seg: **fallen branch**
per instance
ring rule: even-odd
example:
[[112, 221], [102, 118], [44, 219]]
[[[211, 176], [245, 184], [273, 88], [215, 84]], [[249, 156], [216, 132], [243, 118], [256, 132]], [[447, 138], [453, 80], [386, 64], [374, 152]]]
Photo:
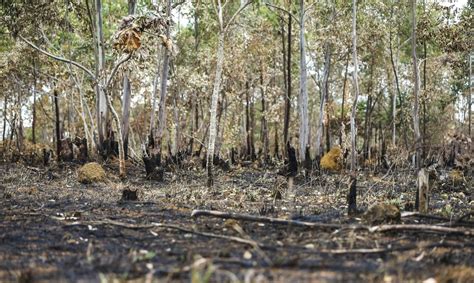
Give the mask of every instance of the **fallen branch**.
[[434, 225], [418, 224], [401, 224], [399, 225], [383, 225], [370, 227], [369, 230], [371, 232], [378, 232], [401, 231], [407, 231], [430, 232], [434, 233], [453, 234], [458, 234], [468, 236], [474, 236], [474, 229], [468, 229], [448, 227], [438, 226]]
[[310, 222], [295, 220], [290, 220], [284, 219], [259, 216], [229, 212], [224, 212], [212, 210], [193, 210], [191, 217], [209, 216], [219, 218], [231, 219], [263, 223], [267, 223], [285, 225], [289, 225], [300, 226], [310, 228], [340, 229], [343, 228], [356, 230], [359, 229], [364, 230], [368, 230], [368, 227], [363, 225], [352, 225], [336, 224], [322, 223]]
[[474, 211], [471, 211], [463, 215], [457, 220], [454, 222], [458, 224], [464, 222], [471, 223], [473, 222], [466, 221], [466, 219], [472, 217], [470, 216], [474, 216]]
[[194, 231], [177, 225], [158, 223], [152, 223], [153, 227], [158, 227], [172, 229], [201, 236], [213, 238], [223, 239], [243, 244], [246, 244], [251, 246], [255, 248], [258, 247], [265, 247], [264, 245], [252, 240], [242, 238], [233, 236], [229, 236], [216, 234], [205, 232]]
[[412, 245], [404, 246], [389, 248], [374, 248], [348, 249], [326, 250], [320, 250], [317, 252], [330, 254], [335, 255], [358, 254], [375, 254], [397, 252], [401, 252], [405, 251], [421, 249], [422, 250], [426, 249], [439, 248], [443, 247], [444, 248], [456, 248], [460, 249], [467, 248], [474, 248], [474, 244], [465, 243], [467, 244], [453, 243], [431, 243], [433, 244], [421, 245], [423, 246], [417, 245]]
[[[73, 226], [82, 225], [86, 226], [91, 225], [111, 225], [131, 229], [139, 229], [164, 228], [176, 230], [183, 232], [197, 235], [206, 237], [223, 239], [243, 244], [249, 245], [255, 248], [264, 247], [264, 245], [252, 240], [242, 238], [233, 236], [220, 235], [211, 233], [203, 232], [196, 231], [182, 227], [177, 225], [160, 223], [142, 224], [132, 224], [113, 220], [107, 219], [105, 220], [95, 221], [77, 222], [73, 222], [66, 225], [69, 226]], [[58, 220], [60, 219], [52, 218]]]

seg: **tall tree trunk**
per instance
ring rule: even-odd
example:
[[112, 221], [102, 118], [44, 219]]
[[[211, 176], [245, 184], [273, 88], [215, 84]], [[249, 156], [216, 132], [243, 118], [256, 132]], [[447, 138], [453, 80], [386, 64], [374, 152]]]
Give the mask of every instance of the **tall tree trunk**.
[[[389, 37], [389, 42], [390, 58], [393, 71], [395, 80], [396, 92], [393, 93], [392, 104], [392, 145], [395, 146], [396, 144], [396, 118], [397, 114], [396, 103], [396, 97], [398, 96], [401, 102], [401, 93], [398, 75], [397, 68], [396, 60], [394, 59], [392, 41], [392, 31], [390, 28]], [[400, 102], [400, 109], [402, 108], [402, 104]], [[392, 8], [391, 14], [393, 15], [393, 10]], [[403, 115], [402, 112], [401, 110], [401, 115]]]
[[418, 65], [416, 49], [416, 0], [412, 0], [412, 51], [414, 78], [414, 101], [413, 112], [414, 134], [416, 155], [415, 164], [418, 171], [421, 166], [421, 148], [420, 141], [421, 141], [420, 137], [419, 114], [419, 96], [420, 82]]
[[[421, 143], [422, 147], [421, 152], [421, 158], [425, 158], [426, 140], [426, 130], [428, 121], [426, 100], [427, 100], [426, 92], [427, 80], [426, 75], [427, 69], [427, 47], [426, 40], [423, 40], [423, 82], [422, 103], [422, 114], [423, 116], [422, 121], [423, 125], [422, 128]], [[426, 12], [426, 0], [423, 0], [423, 12]]]
[[339, 144], [342, 149], [343, 143], [343, 130], [346, 128], [342, 125], [344, 125], [345, 115], [344, 110], [345, 105], [346, 85], [347, 79], [348, 69], [350, 58], [349, 54], [348, 52], [345, 70], [342, 95], [341, 111], [341, 115], [340, 120], [341, 130], [339, 134]]
[[263, 66], [261, 69], [260, 75], [261, 97], [261, 138], [263, 150], [263, 159], [265, 163], [268, 161], [269, 146], [268, 129], [267, 121], [266, 116], [266, 107], [265, 94], [265, 90], [263, 72]]
[[[155, 118], [157, 99], [158, 88], [158, 84], [160, 80], [160, 72], [162, 68], [162, 58], [161, 54], [158, 56], [156, 68], [156, 72], [155, 77], [153, 82], [153, 86], [151, 102], [150, 127], [149, 125], [149, 139], [148, 141], [149, 145], [154, 143], [155, 135], [156, 137], [155, 126]], [[161, 49], [165, 49], [162, 46]]]
[[471, 132], [472, 123], [471, 125], [472, 119], [471, 120], [472, 112], [472, 68], [472, 58], [473, 56], [470, 52], [469, 57], [469, 77], [468, 81], [469, 85], [468, 100], [468, 132], [469, 138], [470, 136], [472, 140], [472, 130]]
[[[286, 145], [288, 141], [289, 137], [288, 136], [290, 120], [291, 106], [291, 88], [292, 90], [291, 81], [292, 81], [291, 76], [291, 51], [292, 35], [291, 37], [292, 29], [292, 18], [289, 14], [288, 18], [287, 39], [287, 53], [286, 60], [287, 58], [286, 69], [287, 67], [286, 76], [286, 86], [285, 109], [284, 127], [283, 130], [284, 144]], [[291, 0], [290, 0], [289, 4], [291, 7]]]
[[61, 143], [60, 123], [60, 113], [58, 99], [58, 94], [57, 90], [54, 90], [53, 93], [54, 97], [55, 113], [55, 131], [56, 143], [56, 147], [57, 161], [60, 161]]
[[[222, 74], [224, 61], [224, 42], [225, 36], [224, 31], [221, 30], [218, 37], [218, 45], [217, 54], [216, 69], [214, 85], [211, 101], [210, 121], [208, 145], [206, 165], [207, 167], [207, 183], [208, 187], [213, 186], [213, 161], [214, 155], [215, 143], [217, 132], [217, 106], [219, 98], [220, 87], [222, 78]], [[223, 8], [219, 7], [219, 11], [222, 18], [222, 9]]]
[[372, 57], [370, 67], [370, 76], [367, 88], [367, 99], [366, 104], [365, 121], [364, 133], [363, 150], [363, 154], [364, 160], [368, 160], [369, 158], [369, 154], [371, 135], [371, 126], [372, 128], [371, 119], [371, 115], [372, 109], [371, 111], [372, 103], [372, 95], [373, 75], [374, 61], [375, 57], [373, 55]]
[[218, 104], [224, 61], [224, 42], [227, 29], [236, 17], [250, 2], [245, 3], [241, 2], [241, 6], [233, 15], [228, 22], [224, 25], [223, 10], [223, 6], [219, 0], [217, 2], [217, 14], [219, 25], [219, 32], [217, 46], [217, 52], [216, 69], [213, 92], [211, 98], [210, 120], [209, 127], [209, 137], [206, 162], [207, 166], [207, 183], [208, 187], [212, 187], [213, 183], [213, 162], [217, 132], [217, 104]]
[[124, 158], [128, 160], [128, 147], [129, 125], [130, 110], [131, 98], [131, 88], [130, 81], [128, 77], [128, 74], [125, 74], [123, 80], [123, 97], [122, 102], [123, 100], [122, 111], [122, 134], [124, 153]]
[[36, 66], [36, 62], [34, 58], [33, 59], [33, 96], [32, 115], [32, 143], [35, 144], [36, 144], [36, 91], [37, 93], [36, 85], [37, 75]]
[[7, 105], [8, 101], [7, 99], [7, 95], [4, 95], [4, 103], [3, 120], [3, 126], [2, 137], [2, 141], [5, 141], [6, 137], [6, 132], [7, 114]]
[[353, 73], [354, 89], [354, 96], [351, 115], [350, 119], [351, 127], [351, 177], [350, 188], [348, 196], [348, 213], [351, 215], [357, 213], [357, 204], [356, 200], [357, 194], [357, 182], [356, 159], [356, 141], [357, 129], [355, 120], [357, 109], [357, 103], [359, 94], [358, 75], [357, 43], [356, 21], [357, 17], [357, 0], [353, 0], [352, 28], [352, 35], [353, 61], [354, 69]]
[[[158, 114], [158, 128], [155, 145], [157, 147], [158, 153], [161, 159], [162, 146], [162, 142], [164, 131], [166, 124], [166, 108], [167, 88], [170, 54], [168, 48], [163, 48], [164, 52], [163, 53], [163, 63], [161, 76], [160, 89], [160, 100]], [[167, 14], [168, 19], [171, 15], [171, 0], [167, 0], [166, 14]], [[166, 32], [166, 37], [169, 38], [170, 36], [170, 25], [167, 25]]]
[[[197, 92], [196, 92], [192, 95], [191, 99], [192, 103], [192, 107], [191, 124], [190, 142], [189, 149], [189, 153], [192, 154], [194, 153], [194, 141], [196, 133], [198, 129], [198, 109], [197, 102], [198, 104], [197, 97]], [[199, 49], [199, 42], [200, 44], [199, 37], [199, 6], [197, 5], [194, 10], [194, 38], [195, 42], [194, 50], [196, 55]], [[196, 123], [193, 122], [196, 121]]]
[[324, 55], [325, 59], [323, 75], [323, 85], [321, 89], [320, 101], [320, 105], [319, 118], [316, 131], [316, 141], [315, 145], [316, 155], [316, 160], [319, 160], [322, 154], [321, 148], [322, 139], [323, 135], [324, 117], [324, 108], [326, 99], [328, 95], [328, 85], [330, 70], [331, 58], [331, 54], [330, 45], [327, 41], [324, 46]]
[[[283, 99], [285, 102], [285, 106], [283, 119], [284, 119], [283, 133], [285, 132], [285, 128], [287, 123], [286, 119], [287, 119], [286, 113], [287, 103], [287, 96], [288, 90], [287, 92], [288, 87], [287, 82], [287, 57], [286, 48], [285, 27], [283, 17], [280, 18], [281, 26], [281, 32], [282, 54], [282, 65], [283, 85], [284, 89], [283, 90], [284, 94]], [[286, 137], [284, 137], [283, 144], [286, 144]], [[275, 155], [279, 155], [279, 152], [276, 152]], [[278, 147], [278, 143], [276, 143], [276, 148]], [[285, 155], [284, 153], [283, 156]]]
[[104, 73], [105, 71], [105, 55], [103, 33], [102, 6], [102, 0], [95, 0], [95, 23], [96, 51], [96, 76], [100, 83], [95, 87], [96, 93], [96, 105], [97, 125], [99, 140], [99, 148], [103, 151], [103, 144], [105, 139], [105, 135], [109, 135], [108, 130], [108, 123], [107, 119], [108, 115], [107, 108], [107, 100], [106, 95], [103, 88], [99, 84], [105, 87], [105, 83], [106, 78]]
[[[129, 129], [129, 125], [131, 97], [131, 87], [129, 77], [129, 72], [125, 72], [123, 80], [123, 96], [122, 103], [123, 101], [122, 110], [122, 134], [124, 153], [124, 158], [128, 160], [128, 149]], [[128, 14], [132, 16], [135, 12], [136, 4], [136, 0], [128, 0]]]
[[246, 87], [245, 98], [246, 103], [245, 106], [245, 112], [246, 118], [245, 123], [246, 143], [246, 158], [251, 158], [252, 152], [251, 128], [250, 111], [250, 99], [249, 95], [250, 90], [249, 83], [250, 82], [246, 81], [245, 86]]
[[299, 157], [301, 162], [304, 163], [306, 155], [306, 149], [308, 144], [309, 136], [308, 105], [307, 75], [306, 57], [305, 42], [305, 21], [304, 0], [300, 0], [300, 33], [299, 37], [300, 41], [300, 82], [299, 105], [300, 122], [299, 133]]

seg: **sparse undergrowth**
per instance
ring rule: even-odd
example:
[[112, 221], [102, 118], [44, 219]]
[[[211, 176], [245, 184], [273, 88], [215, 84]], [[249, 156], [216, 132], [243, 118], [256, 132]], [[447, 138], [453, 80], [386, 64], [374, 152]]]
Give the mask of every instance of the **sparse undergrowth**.
[[[165, 182], [146, 181], [142, 170], [131, 167], [129, 179], [121, 183], [110, 171], [108, 183], [82, 184], [77, 181], [75, 165], [64, 165], [60, 168], [40, 169], [15, 165], [1, 165], [0, 208], [1, 221], [0, 242], [0, 281], [23, 280], [48, 281], [52, 280], [89, 281], [134, 279], [145, 282], [147, 277], [157, 280], [191, 280], [195, 282], [222, 281], [312, 281], [335, 282], [357, 281], [372, 282], [394, 282], [419, 281], [434, 278], [440, 282], [472, 282], [474, 269], [474, 249], [471, 236], [403, 231], [380, 233], [347, 229], [315, 229], [242, 221], [229, 221], [203, 217], [195, 219], [190, 216], [193, 209], [209, 209], [322, 223], [359, 225], [363, 223], [360, 218], [347, 218], [346, 197], [349, 179], [345, 174], [325, 174], [305, 179], [298, 176], [295, 181], [296, 199], [288, 199], [285, 178], [275, 174], [276, 170], [260, 170], [253, 168], [236, 168], [227, 173], [219, 172], [213, 190], [205, 187], [205, 174], [200, 170], [179, 170], [175, 173], [165, 172]], [[466, 176], [461, 184], [449, 185], [441, 183], [434, 188], [431, 203], [430, 217], [402, 214], [413, 204], [415, 188], [413, 173], [407, 170], [382, 175], [359, 174], [359, 207], [363, 210], [377, 202], [399, 207], [402, 212], [401, 224], [435, 224], [454, 225], [454, 221], [473, 209], [472, 178]], [[255, 241], [260, 247], [235, 242], [225, 238], [212, 238], [195, 232], [224, 236], [232, 236]], [[123, 189], [138, 190], [139, 201], [121, 201]], [[152, 223], [177, 226], [185, 230], [156, 226]], [[281, 190], [281, 199], [275, 197], [275, 189]], [[472, 230], [474, 225], [470, 222], [462, 226]]]

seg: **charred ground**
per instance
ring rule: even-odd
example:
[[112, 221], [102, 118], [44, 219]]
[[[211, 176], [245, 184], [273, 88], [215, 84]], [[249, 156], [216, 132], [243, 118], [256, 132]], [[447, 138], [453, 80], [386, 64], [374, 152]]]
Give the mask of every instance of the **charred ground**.
[[[295, 180], [296, 199], [287, 199], [286, 180], [271, 169], [266, 170], [250, 167], [238, 167], [228, 172], [219, 172], [213, 190], [205, 188], [205, 173], [200, 169], [192, 168], [165, 173], [165, 182], [145, 181], [142, 169], [131, 167], [128, 180], [122, 183], [114, 177], [115, 166], [105, 166], [109, 179], [102, 183], [85, 185], [77, 181], [77, 166], [72, 164], [41, 169], [17, 164], [2, 164], [0, 168], [0, 281], [26, 281], [76, 280], [99, 281], [104, 279], [173, 281], [192, 280], [196, 282], [215, 281], [308, 281], [341, 282], [353, 281], [380, 282], [420, 281], [435, 277], [440, 282], [472, 282], [474, 278], [474, 223], [466, 216], [462, 222], [456, 220], [472, 211], [473, 185], [472, 177], [466, 176], [456, 183], [448, 178], [433, 186], [430, 215], [402, 214], [401, 224], [428, 224], [459, 229], [468, 233], [399, 230], [385, 232], [351, 229], [351, 225], [363, 225], [362, 217], [347, 217], [346, 199], [349, 177], [344, 174], [324, 174]], [[359, 176], [359, 208], [364, 211], [375, 202], [391, 203], [401, 208], [402, 212], [413, 204], [416, 186], [413, 172], [401, 170], [378, 175], [367, 172]], [[192, 209], [205, 209], [340, 225], [340, 228], [312, 228], [205, 217], [191, 218]], [[137, 191], [139, 201], [123, 201], [123, 189]], [[234, 241], [231, 236], [249, 240], [259, 246]]]

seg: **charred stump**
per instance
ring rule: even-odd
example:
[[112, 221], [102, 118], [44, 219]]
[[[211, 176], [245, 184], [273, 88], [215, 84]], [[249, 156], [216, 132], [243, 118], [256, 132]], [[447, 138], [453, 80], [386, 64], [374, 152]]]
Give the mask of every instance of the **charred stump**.
[[62, 139], [60, 142], [60, 147], [59, 160], [65, 162], [72, 162], [74, 158], [73, 149], [73, 144], [70, 138], [65, 138], [67, 139]]
[[355, 172], [354, 171], [351, 175], [350, 179], [349, 192], [347, 202], [348, 200], [348, 215], [352, 216], [353, 215], [357, 214], [357, 176]]
[[160, 182], [164, 180], [164, 170], [161, 166], [161, 159], [160, 155], [153, 155], [149, 156], [143, 155], [143, 159], [145, 166], [146, 174], [146, 178], [149, 180], [160, 181]]

